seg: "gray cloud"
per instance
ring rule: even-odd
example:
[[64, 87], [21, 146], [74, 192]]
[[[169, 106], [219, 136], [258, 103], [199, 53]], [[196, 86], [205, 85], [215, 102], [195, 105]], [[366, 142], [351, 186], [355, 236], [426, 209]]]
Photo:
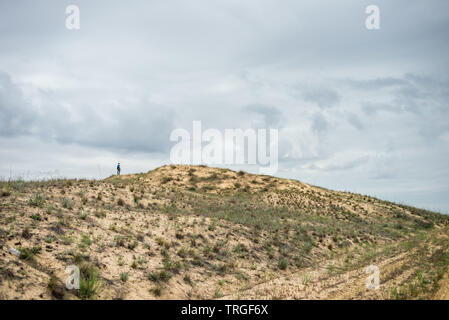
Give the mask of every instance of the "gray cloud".
[[362, 110], [367, 116], [371, 116], [376, 114], [381, 111], [385, 112], [400, 113], [402, 112], [402, 108], [393, 104], [383, 103], [373, 103], [368, 101], [364, 101], [361, 103], [362, 109]]
[[262, 104], [253, 104], [246, 106], [244, 109], [249, 112], [259, 114], [263, 116], [265, 127], [278, 128], [281, 123], [282, 112], [278, 109], [276, 107], [264, 105]]
[[162, 152], [170, 149], [166, 142], [174, 126], [174, 112], [165, 106], [153, 104], [142, 101], [132, 104], [110, 105], [100, 111], [94, 106], [89, 105], [82, 108], [78, 106], [75, 110], [70, 106], [65, 106], [53, 101], [48, 93], [44, 95], [44, 104], [40, 106], [34, 105], [25, 99], [21, 90], [11, 80], [9, 75], [3, 72], [0, 75], [0, 109], [1, 113], [0, 120], [1, 126], [0, 135], [5, 136], [31, 135], [46, 140], [54, 140], [63, 144], [76, 144], [105, 149], [121, 149], [146, 152]]
[[408, 84], [408, 83], [405, 79], [389, 77], [382, 77], [384, 78], [379, 78], [364, 80], [351, 80], [353, 79], [347, 80], [348, 84], [356, 88], [366, 90], [376, 90], [401, 86]]
[[313, 115], [312, 126], [312, 131], [319, 133], [327, 132], [329, 128], [329, 124], [325, 117], [320, 113], [315, 113], [314, 117]]
[[354, 113], [348, 113], [347, 116], [348, 122], [353, 126], [359, 130], [363, 130], [364, 128], [364, 126], [362, 122], [358, 116]]
[[322, 88], [324, 89], [306, 91], [303, 96], [304, 100], [310, 102], [317, 104], [320, 108], [329, 108], [335, 106], [340, 101], [340, 97], [338, 93], [336, 91], [328, 89]]
[[30, 128], [35, 119], [34, 112], [27, 107], [30, 104], [25, 99], [20, 89], [16, 85], [12, 83], [10, 76], [6, 73], [0, 71], [0, 135], [5, 136], [14, 136], [16, 135], [30, 133]]

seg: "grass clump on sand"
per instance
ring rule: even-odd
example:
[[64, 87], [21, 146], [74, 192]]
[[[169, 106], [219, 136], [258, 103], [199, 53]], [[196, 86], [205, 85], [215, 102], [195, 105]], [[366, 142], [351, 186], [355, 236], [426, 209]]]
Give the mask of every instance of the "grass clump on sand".
[[22, 248], [19, 250], [20, 252], [19, 258], [23, 260], [30, 261], [34, 261], [34, 257], [41, 251], [41, 247], [39, 246], [34, 246], [36, 247], [28, 248]]
[[102, 283], [99, 277], [99, 273], [97, 269], [93, 266], [89, 265], [85, 265], [80, 268], [80, 281], [79, 298], [84, 300], [88, 299], [92, 299], [96, 297], [100, 292], [102, 287]]

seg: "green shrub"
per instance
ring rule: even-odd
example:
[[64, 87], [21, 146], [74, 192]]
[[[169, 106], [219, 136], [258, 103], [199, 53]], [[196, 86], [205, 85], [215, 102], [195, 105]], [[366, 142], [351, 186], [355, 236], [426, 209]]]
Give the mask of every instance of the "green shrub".
[[91, 299], [100, 292], [102, 286], [102, 282], [100, 281], [98, 272], [92, 267], [88, 267], [87, 270], [81, 270], [80, 284], [79, 295], [80, 299]]
[[63, 198], [61, 203], [63, 207], [63, 208], [71, 210], [73, 209], [73, 204], [71, 200], [67, 198]]
[[150, 292], [154, 294], [154, 295], [159, 297], [159, 295], [160, 297], [162, 293], [162, 289], [163, 289], [161, 285], [158, 285], [154, 287], [155, 288], [150, 289]]
[[286, 270], [287, 266], [288, 266], [288, 263], [286, 259], [282, 258], [278, 261], [278, 268], [281, 270]]
[[89, 236], [84, 234], [81, 239], [80, 245], [84, 247], [87, 247], [91, 245], [92, 243], [92, 241]]
[[41, 247], [40, 246], [36, 246], [32, 248], [23, 248], [19, 249], [20, 253], [19, 258], [23, 260], [32, 261], [34, 260], [34, 256], [40, 252], [41, 251]]
[[40, 195], [36, 195], [29, 199], [28, 204], [33, 207], [37, 207], [41, 208], [43, 207], [45, 203], [45, 199], [41, 196]]
[[30, 218], [37, 221], [41, 221], [42, 219], [42, 217], [38, 214], [34, 214], [30, 216]]
[[171, 273], [164, 270], [163, 270], [159, 272], [150, 272], [148, 275], [148, 279], [154, 282], [165, 282], [169, 281], [172, 276]]
[[56, 277], [56, 276], [52, 274], [47, 285], [50, 291], [52, 296], [57, 299], [63, 299], [64, 297], [64, 288], [62, 284]]
[[122, 282], [126, 282], [129, 278], [129, 274], [127, 273], [121, 273], [120, 276], [120, 278]]

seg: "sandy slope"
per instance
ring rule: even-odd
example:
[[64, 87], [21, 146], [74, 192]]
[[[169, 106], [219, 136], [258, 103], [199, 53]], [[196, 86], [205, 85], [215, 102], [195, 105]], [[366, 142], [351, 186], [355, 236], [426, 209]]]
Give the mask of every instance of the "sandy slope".
[[[61, 180], [29, 183], [15, 182], [1, 184], [0, 210], [0, 299], [76, 299], [81, 298], [120, 299], [205, 299], [216, 298], [281, 299], [402, 299], [428, 298], [447, 299], [449, 291], [447, 273], [449, 245], [447, 217], [423, 210], [398, 205], [361, 195], [332, 191], [295, 181], [207, 167], [165, 166], [146, 174], [119, 176], [100, 181]], [[67, 275], [64, 271], [68, 265], [78, 265], [85, 279], [91, 271], [98, 275], [99, 290], [83, 297], [80, 292], [65, 290], [64, 285]], [[381, 273], [381, 286], [379, 290], [367, 290], [365, 268], [370, 264], [379, 266]], [[9, 252], [11, 246], [23, 252], [34, 252], [19, 258]]]

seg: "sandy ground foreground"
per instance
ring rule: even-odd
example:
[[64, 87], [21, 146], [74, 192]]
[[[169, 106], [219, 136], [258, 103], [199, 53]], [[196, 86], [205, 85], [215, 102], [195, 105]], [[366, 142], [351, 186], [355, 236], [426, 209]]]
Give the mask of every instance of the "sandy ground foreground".
[[[117, 176], [100, 181], [72, 180], [58, 180], [43, 182], [3, 182], [0, 187], [0, 298], [5, 299], [449, 299], [448, 265], [449, 261], [449, 218], [443, 215], [348, 192], [337, 192], [291, 180], [201, 166], [165, 166], [144, 174]], [[80, 268], [81, 290], [66, 290], [65, 283], [67, 278], [66, 269], [71, 264]], [[379, 267], [380, 287], [377, 291], [366, 288], [366, 268], [371, 265]], [[10, 247], [19, 250], [19, 257], [11, 252]]]

